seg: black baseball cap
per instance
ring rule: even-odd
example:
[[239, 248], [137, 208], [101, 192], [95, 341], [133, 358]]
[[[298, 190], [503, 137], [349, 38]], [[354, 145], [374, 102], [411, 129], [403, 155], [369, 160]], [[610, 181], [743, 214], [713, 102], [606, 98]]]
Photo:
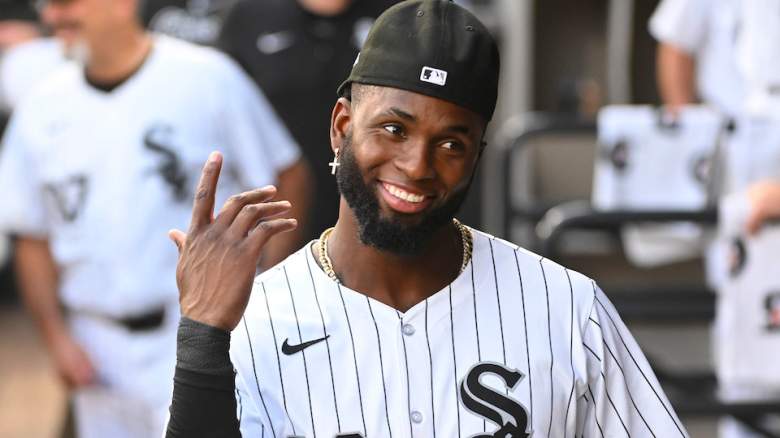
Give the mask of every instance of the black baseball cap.
[[485, 117], [486, 122], [492, 118], [496, 104], [500, 64], [498, 48], [494, 39], [487, 29], [471, 12], [449, 0], [407, 0], [390, 7], [377, 18], [354, 65], [349, 76], [339, 87], [338, 94], [343, 97], [352, 83], [394, 87], [446, 100], [471, 110]]

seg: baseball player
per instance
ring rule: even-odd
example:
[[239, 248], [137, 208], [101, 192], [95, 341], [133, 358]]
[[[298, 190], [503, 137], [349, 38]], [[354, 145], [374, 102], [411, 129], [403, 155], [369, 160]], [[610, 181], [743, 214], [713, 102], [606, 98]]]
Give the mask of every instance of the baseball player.
[[290, 203], [266, 201], [273, 192], [262, 188], [230, 199], [212, 220], [213, 193], [223, 160], [216, 152], [205, 165], [188, 234], [174, 230], [170, 235], [181, 251], [177, 275], [184, 316], [179, 330], [178, 363], [168, 436], [367, 437], [613, 437], [687, 437], [640, 350], [607, 298], [590, 279], [502, 240], [460, 224], [452, 218], [468, 190], [482, 150], [485, 129], [495, 109], [499, 64], [497, 46], [485, 27], [466, 10], [446, 0], [410, 0], [391, 7], [377, 19], [347, 80], [342, 85], [331, 121], [332, 163], [341, 196], [339, 220], [332, 229], [253, 281], [255, 259], [270, 236], [295, 227], [295, 221], [277, 217]]
[[[137, 0], [74, 0], [47, 2], [41, 13], [68, 49], [78, 53], [83, 64], [69, 63], [48, 77], [19, 104], [12, 117], [0, 157], [0, 184], [3, 202], [0, 229], [15, 233], [18, 237], [16, 259], [24, 299], [41, 330], [57, 370], [74, 390], [76, 428], [79, 437], [137, 437], [161, 435], [171, 388], [178, 307], [175, 280], [176, 253], [164, 235], [169, 228], [188, 225], [189, 203], [201, 163], [216, 144], [233, 160], [218, 197], [250, 187], [280, 182], [280, 194], [286, 187], [301, 185], [299, 150], [254, 85], [236, 64], [220, 53], [166, 37], [146, 34], [136, 17]], [[282, 258], [277, 246], [264, 264]]]
[[736, 45], [740, 25], [740, 1], [730, 0], [663, 0], [659, 4], [649, 23], [649, 31], [659, 42], [657, 53], [657, 73], [659, 90], [665, 105], [673, 111], [696, 101], [697, 96], [704, 102], [733, 117], [739, 114], [743, 105], [745, 91], [736, 60]]

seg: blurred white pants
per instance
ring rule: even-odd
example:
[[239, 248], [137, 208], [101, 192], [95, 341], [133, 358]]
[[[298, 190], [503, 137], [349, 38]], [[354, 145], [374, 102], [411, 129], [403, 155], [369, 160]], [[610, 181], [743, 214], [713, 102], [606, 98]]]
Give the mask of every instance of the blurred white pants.
[[176, 344], [176, 330], [179, 318], [177, 302], [168, 307], [163, 325], [153, 330], [132, 332], [113, 322], [87, 316], [75, 316], [70, 319], [71, 333], [91, 359], [97, 375], [95, 384], [76, 391], [73, 396], [76, 433], [78, 438], [157, 438], [163, 435], [163, 430], [172, 391]]

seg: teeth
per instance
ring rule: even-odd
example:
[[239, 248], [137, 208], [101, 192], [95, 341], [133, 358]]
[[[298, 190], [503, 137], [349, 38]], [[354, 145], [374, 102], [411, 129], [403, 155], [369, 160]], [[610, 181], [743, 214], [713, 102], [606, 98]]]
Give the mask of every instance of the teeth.
[[395, 186], [385, 184], [385, 188], [393, 195], [399, 198], [408, 202], [414, 203], [418, 203], [422, 202], [426, 197], [422, 195], [413, 194], [405, 191]]

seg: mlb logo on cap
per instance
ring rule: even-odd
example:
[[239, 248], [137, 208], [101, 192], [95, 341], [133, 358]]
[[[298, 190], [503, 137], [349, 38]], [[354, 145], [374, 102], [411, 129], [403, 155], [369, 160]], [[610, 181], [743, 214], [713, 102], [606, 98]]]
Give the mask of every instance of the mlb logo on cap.
[[420, 80], [426, 82], [442, 86], [446, 85], [447, 71], [441, 70], [426, 66], [424, 66], [421, 71]]

